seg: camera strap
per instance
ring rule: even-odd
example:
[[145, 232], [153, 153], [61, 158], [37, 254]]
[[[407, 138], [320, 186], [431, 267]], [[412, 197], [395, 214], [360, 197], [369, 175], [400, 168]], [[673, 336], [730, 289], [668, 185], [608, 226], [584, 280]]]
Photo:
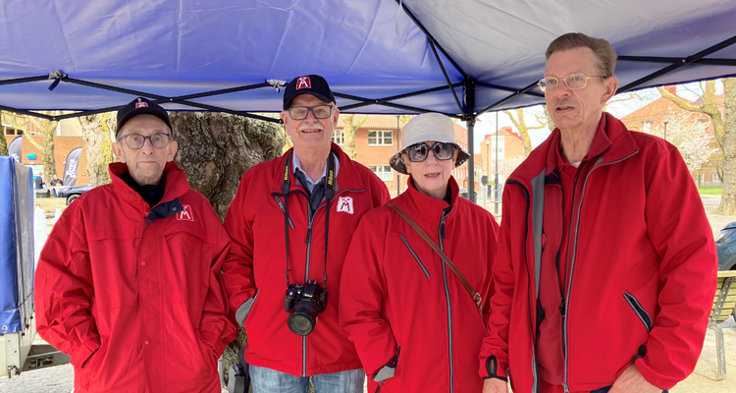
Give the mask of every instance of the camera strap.
[[386, 205], [398, 213], [425, 241], [441, 258], [443, 262], [447, 265], [460, 281], [467, 291], [481, 314], [482, 316], [482, 299], [480, 294], [474, 290], [469, 282], [456, 265], [452, 261], [427, 234], [407, 213], [397, 206], [390, 204]]
[[[326, 292], [327, 272], [327, 255], [328, 245], [329, 223], [331, 201], [335, 195], [337, 186], [336, 181], [336, 158], [334, 153], [330, 152], [327, 161], [327, 168], [325, 178], [320, 181], [324, 183], [324, 194], [323, 198], [326, 200], [325, 235], [325, 246], [323, 284]], [[291, 169], [292, 155], [296, 153], [292, 151], [293, 152], [286, 157], [281, 188], [281, 194], [273, 193], [280, 205], [280, 196], [284, 198], [282, 209], [285, 221], [285, 237], [286, 269], [286, 284], [289, 288], [289, 227], [294, 227], [288, 214], [288, 196], [293, 192], [304, 194], [301, 190], [291, 192]], [[311, 195], [306, 195], [309, 210], [310, 199]], [[316, 214], [316, 209], [314, 213], [310, 212], [309, 214]]]

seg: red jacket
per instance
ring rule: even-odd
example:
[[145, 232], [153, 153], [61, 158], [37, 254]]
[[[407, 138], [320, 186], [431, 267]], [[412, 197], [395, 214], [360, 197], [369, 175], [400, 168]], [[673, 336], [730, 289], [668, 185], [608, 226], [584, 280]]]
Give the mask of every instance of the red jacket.
[[184, 172], [171, 161], [165, 166], [166, 188], [162, 201], [152, 208], [119, 177], [128, 171], [125, 164], [115, 162], [109, 166], [112, 183], [90, 190], [68, 207], [54, 227], [41, 253], [35, 278], [35, 302], [38, 332], [50, 344], [70, 355], [75, 373], [75, 392], [221, 392], [216, 362], [227, 343], [236, 338], [237, 328], [228, 320], [228, 307], [220, 276], [221, 266], [229, 246], [227, 235], [209, 203], [202, 195], [189, 188]]
[[[622, 122], [604, 113], [593, 143], [599, 152], [591, 151], [581, 165], [588, 174], [577, 179], [569, 237], [572, 245], [567, 257], [568, 277], [563, 325], [563, 342], [565, 353], [564, 375], [570, 391], [588, 391], [611, 385], [632, 361], [649, 382], [663, 389], [669, 389], [692, 372], [700, 353], [714, 294], [716, 277], [716, 254], [710, 227], [697, 191], [687, 168], [677, 149], [665, 141], [647, 134], [627, 130]], [[514, 392], [534, 392], [539, 383], [533, 358], [537, 315], [538, 268], [544, 245], [540, 210], [542, 206], [561, 206], [561, 193], [550, 192], [556, 185], [545, 181], [554, 170], [550, 150], [559, 147], [560, 131], [556, 130], [509, 177], [504, 191], [502, 229], [493, 277], [496, 292], [491, 300], [490, 336], [485, 340], [481, 354], [480, 374], [505, 376], [509, 367]], [[547, 201], [548, 196], [558, 201]]]
[[361, 368], [360, 363], [354, 348], [338, 325], [337, 306], [341, 296], [338, 286], [348, 244], [360, 218], [365, 212], [383, 204], [390, 198], [383, 182], [367, 168], [352, 160], [334, 143], [331, 150], [338, 156], [337, 190], [330, 204], [327, 267], [327, 308], [318, 316], [315, 330], [307, 336], [296, 335], [286, 326], [289, 313], [285, 312], [286, 272], [285, 211], [288, 207], [289, 227], [289, 284], [304, 283], [307, 277], [323, 287], [325, 258], [325, 234], [326, 200], [316, 210], [310, 232], [306, 192], [294, 178], [291, 164], [288, 170], [288, 197], [279, 196], [283, 190], [286, 159], [292, 155], [292, 149], [281, 157], [260, 164], [248, 170], [242, 177], [239, 188], [226, 217], [225, 226], [234, 242], [224, 266], [225, 282], [233, 311], [238, 309], [246, 301], [256, 296], [244, 324], [248, 339], [244, 357], [248, 363], [299, 376], [306, 376]]
[[[439, 256], [405, 220], [389, 207], [381, 207], [365, 215], [351, 243], [341, 281], [340, 321], [354, 343], [368, 376], [372, 376], [398, 354], [394, 377], [384, 380], [380, 392], [481, 392], [483, 380], [476, 374], [477, 358], [483, 338], [487, 335], [485, 321], [465, 287]], [[458, 195], [457, 183], [451, 178], [451, 205], [444, 201], [435, 199], [419, 192], [409, 180], [408, 190], [390, 202], [405, 211], [445, 252], [469, 281], [474, 290], [480, 293], [487, 315], [491, 284], [491, 267], [496, 244], [498, 226], [490, 213]], [[368, 392], [376, 392], [376, 384], [371, 377]]]

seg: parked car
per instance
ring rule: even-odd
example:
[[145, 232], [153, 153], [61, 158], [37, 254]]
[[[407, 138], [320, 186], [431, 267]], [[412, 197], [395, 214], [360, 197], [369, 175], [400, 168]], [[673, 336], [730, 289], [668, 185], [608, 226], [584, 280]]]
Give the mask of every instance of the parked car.
[[56, 195], [55, 197], [66, 198], [66, 204], [69, 205], [81, 195], [85, 192], [90, 190], [91, 188], [89, 184], [84, 185], [66, 186], [62, 186], [54, 187]]

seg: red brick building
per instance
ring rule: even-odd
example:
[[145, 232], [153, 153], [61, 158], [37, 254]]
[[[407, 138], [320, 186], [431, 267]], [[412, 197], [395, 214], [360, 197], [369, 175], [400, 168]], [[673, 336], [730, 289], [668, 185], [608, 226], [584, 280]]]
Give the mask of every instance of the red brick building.
[[[54, 155], [56, 167], [56, 173], [59, 178], [63, 178], [65, 168], [64, 167], [67, 156], [73, 150], [78, 147], [82, 148], [79, 164], [77, 170], [77, 185], [87, 184], [90, 181], [87, 173], [87, 159], [81, 136], [81, 129], [73, 118], [69, 120], [60, 122], [55, 132], [54, 141]], [[27, 122], [24, 129], [16, 129], [6, 124], [2, 124], [2, 131], [8, 145], [17, 138], [21, 136], [21, 163], [34, 167], [34, 175], [38, 175], [38, 171], [42, 171], [43, 159], [43, 151], [35, 147], [29, 140], [29, 134], [37, 144], [43, 145], [44, 141], [43, 137], [34, 122]]]

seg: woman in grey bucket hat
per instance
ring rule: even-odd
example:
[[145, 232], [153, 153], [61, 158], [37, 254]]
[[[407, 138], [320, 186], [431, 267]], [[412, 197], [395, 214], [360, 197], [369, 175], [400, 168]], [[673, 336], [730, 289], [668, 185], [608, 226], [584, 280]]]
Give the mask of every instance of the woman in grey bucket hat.
[[[453, 120], [446, 116], [438, 113], [426, 113], [417, 116], [410, 120], [403, 129], [401, 138], [402, 148], [390, 158], [389, 162], [392, 168], [398, 172], [406, 175], [411, 174], [405, 161], [409, 161], [409, 168], [419, 171], [425, 167], [426, 161], [434, 162], [430, 157], [431, 155], [441, 167], [449, 167], [449, 171], [441, 171], [440, 178], [432, 177], [411, 175], [418, 189], [426, 194], [425, 188], [429, 187], [440, 190], [443, 182], [446, 190], [452, 169], [461, 165], [469, 158], [469, 154], [461, 149], [456, 140]], [[440, 147], [449, 149], [451, 145], [457, 153], [453, 165], [438, 157]], [[419, 162], [411, 160], [422, 158]], [[424, 146], [427, 151], [421, 151]], [[435, 153], [429, 155], [430, 150]], [[410, 149], [412, 154], [408, 154]]]
[[[353, 236], [342, 270], [339, 305], [340, 322], [354, 344], [368, 377], [368, 391], [384, 393], [403, 392], [481, 392], [483, 381], [477, 371], [478, 355], [486, 330], [485, 324], [490, 310], [491, 272], [498, 230], [498, 225], [488, 211], [459, 196], [459, 187], [450, 172], [469, 157], [456, 143], [453, 120], [438, 113], [426, 113], [413, 118], [403, 129], [401, 150], [391, 158], [390, 165], [399, 172], [410, 175], [406, 190], [387, 204], [365, 214]], [[430, 244], [442, 250], [451, 262], [444, 261]], [[413, 225], [426, 234], [426, 240]], [[453, 263], [461, 274], [455, 273]]]

